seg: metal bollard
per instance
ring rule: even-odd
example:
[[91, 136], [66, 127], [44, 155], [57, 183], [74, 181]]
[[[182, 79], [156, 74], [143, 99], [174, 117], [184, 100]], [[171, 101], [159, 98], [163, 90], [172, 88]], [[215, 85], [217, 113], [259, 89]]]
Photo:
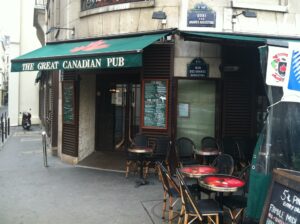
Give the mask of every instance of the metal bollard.
[[7, 117], [5, 112], [5, 139], [7, 139], [7, 126], [8, 128], [7, 121]]
[[48, 167], [47, 158], [47, 154], [46, 139], [46, 133], [44, 130], [42, 133], [42, 139], [43, 149], [43, 153], [44, 167]]
[[1, 120], [1, 130], [2, 144], [4, 141], [4, 124], [3, 119], [3, 115], [2, 113]]
[[10, 118], [8, 116], [8, 135], [10, 135]]

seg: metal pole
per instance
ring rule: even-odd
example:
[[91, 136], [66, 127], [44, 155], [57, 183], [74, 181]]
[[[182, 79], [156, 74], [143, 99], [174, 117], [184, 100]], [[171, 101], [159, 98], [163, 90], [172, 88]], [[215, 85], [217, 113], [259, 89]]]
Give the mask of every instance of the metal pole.
[[7, 117], [5, 112], [5, 140], [7, 137]]
[[10, 135], [10, 118], [8, 116], [8, 135]]
[[3, 117], [3, 113], [1, 116], [1, 130], [2, 144], [4, 141], [4, 130]]
[[46, 133], [44, 130], [42, 133], [42, 139], [43, 149], [43, 153], [44, 167], [48, 167], [47, 158], [47, 154], [46, 139]]

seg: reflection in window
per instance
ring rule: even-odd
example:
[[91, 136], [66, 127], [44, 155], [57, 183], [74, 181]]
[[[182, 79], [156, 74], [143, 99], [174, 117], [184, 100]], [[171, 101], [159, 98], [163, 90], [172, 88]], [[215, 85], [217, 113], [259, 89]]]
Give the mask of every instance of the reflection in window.
[[198, 80], [178, 80], [178, 93], [177, 126], [177, 138], [182, 137], [187, 137], [193, 140], [197, 147], [199, 148], [200, 146], [201, 139], [206, 136], [215, 136], [215, 106], [216, 102], [215, 97], [216, 87], [214, 81]]

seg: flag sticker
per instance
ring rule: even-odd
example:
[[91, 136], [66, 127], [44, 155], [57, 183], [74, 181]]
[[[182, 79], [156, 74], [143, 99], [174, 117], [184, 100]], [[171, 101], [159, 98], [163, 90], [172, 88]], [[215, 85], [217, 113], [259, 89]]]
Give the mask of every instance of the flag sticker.
[[290, 71], [290, 75], [288, 85], [288, 89], [298, 91], [300, 91], [300, 51], [298, 50], [293, 50], [292, 55], [292, 59]]

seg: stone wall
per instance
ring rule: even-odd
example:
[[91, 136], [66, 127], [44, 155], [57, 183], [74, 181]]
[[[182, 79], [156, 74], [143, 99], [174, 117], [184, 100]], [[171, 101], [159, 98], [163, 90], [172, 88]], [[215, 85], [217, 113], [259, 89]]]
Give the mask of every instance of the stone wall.
[[79, 161], [83, 159], [94, 151], [95, 146], [95, 98], [96, 78], [95, 74], [91, 75], [87, 74], [80, 75], [81, 81], [80, 79], [80, 84], [79, 115], [79, 130], [78, 159]]

